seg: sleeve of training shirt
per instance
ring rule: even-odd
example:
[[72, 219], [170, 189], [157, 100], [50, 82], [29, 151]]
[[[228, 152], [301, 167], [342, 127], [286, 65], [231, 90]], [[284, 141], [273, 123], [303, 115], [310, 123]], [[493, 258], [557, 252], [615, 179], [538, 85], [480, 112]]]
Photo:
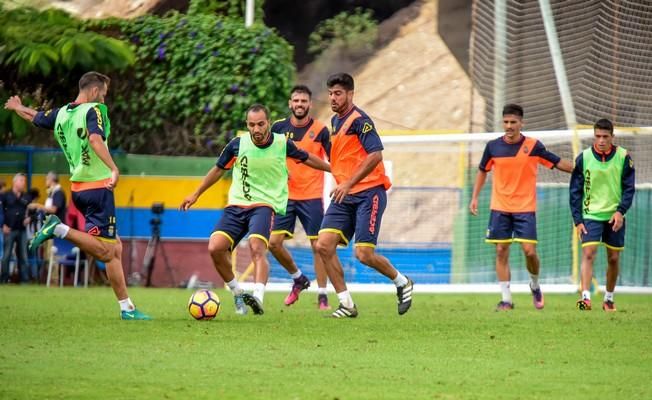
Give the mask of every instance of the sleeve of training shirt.
[[582, 206], [584, 186], [583, 163], [583, 155], [581, 152], [576, 159], [574, 168], [571, 174], [569, 189], [569, 203], [571, 210], [571, 214], [575, 225], [583, 222]]
[[322, 143], [321, 144], [327, 157], [330, 159], [330, 149], [331, 145], [330, 138], [330, 133], [327, 127], [324, 126], [320, 132], [318, 134], [316, 142]]
[[548, 168], [552, 169], [554, 166], [560, 162], [561, 158], [555, 154], [547, 150], [543, 144], [543, 143], [537, 140], [531, 155], [539, 157], [539, 163], [543, 165]]
[[492, 157], [492, 153], [490, 148], [493, 142], [494, 141], [491, 141], [486, 144], [481, 160], [479, 164], [479, 169], [484, 172], [488, 172], [492, 169], [493, 163]]
[[381, 140], [376, 130], [372, 120], [370, 118], [362, 116], [358, 118], [351, 124], [350, 131], [355, 133], [367, 153], [370, 153], [383, 150], [384, 148]]
[[227, 170], [231, 169], [238, 155], [240, 138], [237, 137], [232, 139], [222, 151], [215, 165], [220, 169]]
[[632, 205], [634, 195], [635, 191], [635, 171], [633, 161], [628, 153], [624, 161], [625, 163], [622, 175], [622, 194], [620, 203], [617, 208], [617, 211], [620, 211], [624, 215]]
[[89, 135], [96, 134], [100, 135], [105, 141], [106, 138], [104, 128], [104, 123], [101, 112], [98, 106], [96, 106], [89, 109], [86, 116], [86, 120], [87, 128]]
[[294, 159], [300, 162], [305, 162], [309, 156], [307, 152], [298, 148], [295, 143], [291, 140], [287, 140], [286, 151], [286, 157]]
[[45, 111], [41, 111], [36, 114], [32, 121], [33, 125], [45, 129], [54, 130], [56, 119], [57, 114], [60, 108], [55, 108]]

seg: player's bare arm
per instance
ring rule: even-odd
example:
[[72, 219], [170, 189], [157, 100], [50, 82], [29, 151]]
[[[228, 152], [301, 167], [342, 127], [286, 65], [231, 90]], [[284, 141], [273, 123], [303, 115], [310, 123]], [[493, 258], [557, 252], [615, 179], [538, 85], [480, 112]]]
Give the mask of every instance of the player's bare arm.
[[565, 159], [561, 159], [555, 166], [555, 168], [568, 173], [571, 173], [574, 167], [572, 161]]
[[309, 158], [304, 161], [304, 164], [310, 167], [315, 169], [320, 170], [327, 172], [330, 172], [330, 165], [322, 159], [318, 157], [313, 154], [309, 153], [308, 157]]
[[178, 209], [182, 211], [187, 211], [198, 199], [205, 191], [218, 181], [223, 175], [225, 171], [217, 166], [213, 166], [208, 172], [204, 178], [195, 192], [189, 195], [184, 199]]
[[374, 151], [376, 152], [369, 153], [365, 159], [360, 165], [349, 180], [341, 183], [331, 192], [331, 198], [337, 203], [341, 203], [352, 187], [363, 179], [372, 172], [377, 165], [383, 160], [382, 151]]
[[480, 170], [479, 169], [476, 178], [472, 194], [472, 198], [469, 207], [470, 213], [475, 216], [479, 215], [478, 214], [478, 198], [479, 194], [483, 187], [486, 181], [487, 172]]
[[23, 105], [21, 100], [19, 96], [12, 96], [5, 102], [5, 109], [14, 111], [22, 118], [30, 122], [33, 120], [37, 113], [37, 111]]
[[111, 177], [109, 181], [106, 186], [110, 190], [114, 189], [117, 185], [119, 177], [119, 170], [112, 158], [107, 147], [104, 144], [104, 140], [102, 136], [98, 134], [91, 133], [89, 136], [89, 144], [93, 150], [102, 161], [111, 171]]

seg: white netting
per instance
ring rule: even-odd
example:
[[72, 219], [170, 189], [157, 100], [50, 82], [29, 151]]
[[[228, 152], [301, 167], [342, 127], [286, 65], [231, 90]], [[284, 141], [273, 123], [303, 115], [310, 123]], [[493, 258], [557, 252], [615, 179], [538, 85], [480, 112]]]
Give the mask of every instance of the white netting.
[[[552, 11], [578, 123], [589, 124], [600, 118], [610, 118], [618, 126], [652, 126], [652, 75], [650, 71], [652, 60], [652, 2], [625, 0], [551, 0]], [[505, 102], [522, 104], [525, 108], [527, 127], [533, 130], [566, 128], [566, 124], [544, 27], [539, 0], [506, 0], [506, 57], [499, 62], [505, 69]], [[503, 107], [493, 104], [494, 78], [494, 2], [500, 0], [476, 0], [473, 5], [470, 67], [473, 83], [486, 101], [486, 130], [492, 130], [494, 106]]]

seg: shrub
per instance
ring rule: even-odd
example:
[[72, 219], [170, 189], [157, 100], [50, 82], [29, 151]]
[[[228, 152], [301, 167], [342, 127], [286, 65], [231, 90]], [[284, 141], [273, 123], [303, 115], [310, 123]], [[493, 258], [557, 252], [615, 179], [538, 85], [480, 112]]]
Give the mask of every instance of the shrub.
[[320, 22], [313, 33], [309, 36], [308, 50], [310, 54], [318, 55], [329, 49], [333, 52], [360, 53], [368, 54], [372, 52], [378, 36], [378, 25], [372, 16], [373, 11], [356, 8], [353, 13], [343, 12], [329, 19]]

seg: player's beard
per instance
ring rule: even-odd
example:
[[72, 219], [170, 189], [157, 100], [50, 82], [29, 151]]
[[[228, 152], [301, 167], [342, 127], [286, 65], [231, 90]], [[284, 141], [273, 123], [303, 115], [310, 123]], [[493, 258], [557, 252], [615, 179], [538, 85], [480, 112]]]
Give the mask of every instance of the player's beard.
[[265, 132], [259, 133], [254, 133], [251, 135], [254, 142], [259, 145], [264, 144], [268, 136], [268, 132], [266, 130]]
[[303, 119], [307, 117], [310, 111], [310, 107], [306, 107], [302, 114], [300, 115], [297, 111], [297, 110], [299, 107], [295, 108], [292, 108], [291, 111], [294, 117], [298, 120], [299, 120]]

